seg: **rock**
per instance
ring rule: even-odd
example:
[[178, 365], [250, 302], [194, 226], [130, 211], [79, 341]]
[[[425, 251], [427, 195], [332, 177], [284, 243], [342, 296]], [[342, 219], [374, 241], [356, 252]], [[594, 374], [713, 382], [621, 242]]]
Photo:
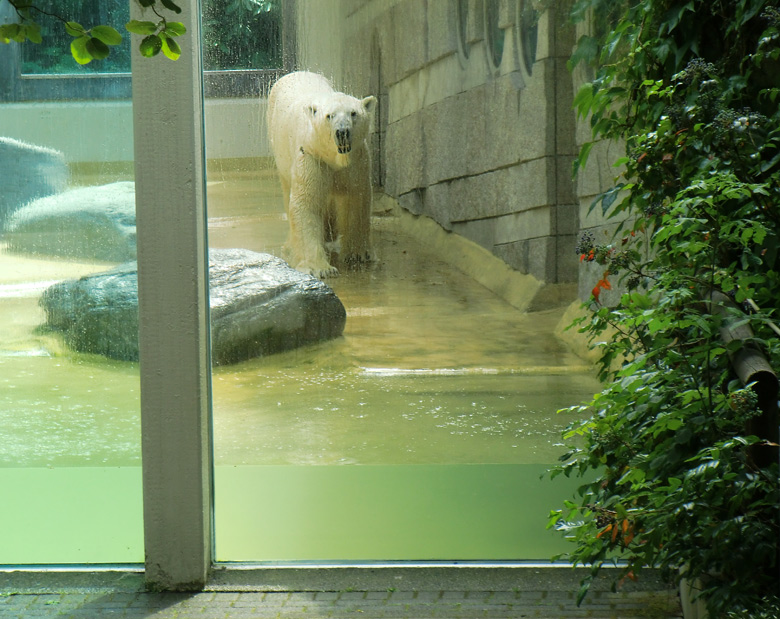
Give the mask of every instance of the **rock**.
[[66, 344], [72, 349], [81, 352], [94, 353], [121, 360], [138, 360], [138, 320], [137, 267], [135, 262], [128, 262], [106, 272], [86, 276], [76, 280], [65, 280], [46, 289], [39, 302], [46, 314], [46, 326], [63, 333]]
[[136, 259], [135, 195], [133, 182], [118, 182], [100, 186], [82, 187], [36, 200], [17, 210], [9, 220], [3, 238], [8, 244], [8, 250], [16, 252], [57, 256], [71, 259], [121, 262]]
[[[217, 365], [234, 363], [251, 358], [280, 352], [342, 335], [346, 320], [346, 312], [341, 302], [329, 286], [317, 279], [294, 270], [279, 258], [242, 249], [210, 251], [210, 297], [212, 336], [212, 361]], [[56, 284], [45, 291], [41, 299], [49, 328], [63, 333], [68, 346], [77, 351], [101, 354], [114, 359], [133, 361], [138, 359], [137, 270], [135, 262], [128, 262], [106, 272]]]
[[3, 188], [0, 194], [0, 232], [4, 230], [8, 218], [17, 210], [33, 200], [61, 192], [66, 189], [69, 173], [63, 154], [56, 150], [32, 145], [10, 138], [0, 138], [0, 168], [3, 178]]
[[299, 272], [277, 257], [241, 249], [212, 250], [210, 257], [210, 292], [212, 355], [215, 364], [229, 363], [299, 347], [303, 345], [340, 336], [346, 323], [346, 312], [344, 306], [329, 286], [316, 278]]

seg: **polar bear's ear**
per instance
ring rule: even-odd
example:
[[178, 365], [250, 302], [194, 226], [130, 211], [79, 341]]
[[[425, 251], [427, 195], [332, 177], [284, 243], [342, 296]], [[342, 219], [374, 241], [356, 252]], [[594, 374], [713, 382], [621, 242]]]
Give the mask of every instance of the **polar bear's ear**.
[[373, 112], [377, 102], [376, 98], [373, 96], [369, 96], [361, 100], [361, 102], [366, 112], [371, 113]]

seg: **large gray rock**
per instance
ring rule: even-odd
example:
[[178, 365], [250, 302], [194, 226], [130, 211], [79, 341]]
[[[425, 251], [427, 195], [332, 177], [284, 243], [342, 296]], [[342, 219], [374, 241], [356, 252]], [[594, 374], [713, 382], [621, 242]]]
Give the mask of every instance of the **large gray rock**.
[[[296, 271], [279, 258], [242, 249], [210, 251], [210, 298], [212, 333], [212, 358], [215, 365], [227, 364], [279, 352], [342, 335], [346, 320], [346, 310], [331, 288], [316, 278]], [[138, 360], [138, 338], [137, 266], [135, 262], [129, 262], [106, 272], [58, 283], [45, 291], [41, 299], [49, 327], [64, 334], [67, 344], [76, 351], [101, 354], [114, 359]]]
[[83, 187], [35, 200], [16, 211], [8, 221], [3, 239], [7, 242], [9, 250], [24, 253], [48, 255], [84, 260], [101, 260], [113, 262], [122, 262], [135, 259], [136, 251], [135, 191], [133, 182], [119, 182], [106, 185]]
[[53, 149], [32, 145], [10, 138], [0, 138], [0, 172], [2, 180], [2, 191], [0, 191], [0, 233], [4, 230], [7, 220], [13, 213], [24, 205], [36, 199], [64, 191], [67, 185], [69, 173], [63, 154]]

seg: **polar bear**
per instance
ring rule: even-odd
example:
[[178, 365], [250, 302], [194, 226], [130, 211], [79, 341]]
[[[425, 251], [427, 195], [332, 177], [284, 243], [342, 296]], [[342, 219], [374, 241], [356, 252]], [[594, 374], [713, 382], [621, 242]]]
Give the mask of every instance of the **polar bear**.
[[335, 91], [329, 81], [319, 74], [303, 71], [286, 74], [274, 84], [268, 98], [267, 123], [269, 137], [281, 183], [285, 208], [290, 228], [290, 235], [286, 248], [294, 268], [321, 278], [337, 276], [339, 270], [330, 263], [326, 246], [328, 242], [338, 240], [340, 261], [346, 265], [355, 265], [371, 260], [369, 232], [372, 192], [370, 177], [371, 167], [367, 138], [376, 98], [372, 96], [360, 99]]

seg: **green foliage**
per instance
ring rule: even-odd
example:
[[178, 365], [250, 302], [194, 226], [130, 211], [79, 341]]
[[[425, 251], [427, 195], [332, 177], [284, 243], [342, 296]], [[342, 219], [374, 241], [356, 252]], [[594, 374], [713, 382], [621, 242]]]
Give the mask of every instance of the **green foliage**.
[[780, 598], [773, 597], [765, 601], [767, 602], [759, 609], [752, 609], [748, 611], [744, 609], [730, 612], [727, 615], [728, 619], [777, 619], [780, 615]]
[[282, 0], [210, 0], [204, 5], [202, 18], [204, 30], [204, 61], [207, 67], [227, 69], [279, 68], [282, 64], [282, 39], [281, 24]]
[[[37, 20], [38, 16], [45, 16], [59, 22], [64, 30], [71, 38], [69, 45], [72, 57], [79, 65], [86, 65], [93, 61], [106, 59], [111, 53], [110, 47], [121, 45], [123, 37], [113, 26], [97, 25], [87, 28], [76, 21], [68, 19], [61, 14], [42, 9], [33, 2], [26, 0], [6, 0], [15, 8], [18, 18], [18, 23], [0, 25], [0, 40], [4, 43], [29, 41], [33, 43], [41, 43], [43, 39], [41, 27]], [[142, 21], [132, 20], [126, 23], [126, 30], [131, 33], [145, 35], [138, 46], [143, 56], [149, 57], [156, 55], [161, 51], [171, 60], [177, 60], [181, 53], [180, 47], [174, 39], [187, 31], [181, 22], [169, 22], [162, 11], [169, 11], [177, 14], [181, 12], [181, 8], [171, 0], [138, 0], [140, 6], [151, 9], [157, 21]], [[60, 10], [68, 11], [65, 15], [73, 16], [73, 12], [84, 12], [77, 2], [75, 6], [59, 6]], [[68, 1], [60, 4], [67, 5]]]
[[[622, 578], [636, 578], [645, 566], [657, 566], [672, 578], [702, 578], [705, 598], [714, 617], [740, 608], [749, 614], [761, 606], [761, 597], [777, 590], [779, 497], [777, 463], [763, 464], [756, 454], [775, 451], [765, 438], [751, 435], [747, 428], [760, 414], [752, 388], [737, 381], [729, 360], [739, 342], [725, 344], [720, 335], [725, 322], [751, 325], [754, 335], [750, 344], [763, 352], [774, 368], [780, 368], [780, 347], [776, 326], [780, 288], [780, 118], [777, 103], [780, 74], [780, 12], [770, 1], [641, 0], [630, 4], [608, 0], [579, 0], [573, 16], [590, 17], [602, 31], [582, 38], [570, 64], [590, 63], [594, 77], [579, 90], [574, 103], [581, 118], [589, 120], [594, 139], [622, 140], [627, 152], [615, 165], [625, 171], [591, 205], [608, 217], [623, 215], [612, 242], [599, 244], [586, 233], [577, 248], [581, 261], [599, 264], [603, 273], [587, 305], [591, 311], [576, 324], [601, 351], [600, 376], [605, 388], [585, 407], [592, 417], [571, 425], [565, 436], [572, 446], [552, 475], [581, 475], [590, 480], [580, 488], [580, 499], [551, 514], [550, 525], [560, 528], [576, 544], [568, 559], [593, 566], [580, 597], [603, 563], [622, 562]], [[614, 286], [624, 291], [614, 306], [601, 304], [600, 293]], [[714, 312], [712, 294], [725, 292], [734, 302]], [[583, 146], [574, 170], [586, 165], [591, 143]]]

